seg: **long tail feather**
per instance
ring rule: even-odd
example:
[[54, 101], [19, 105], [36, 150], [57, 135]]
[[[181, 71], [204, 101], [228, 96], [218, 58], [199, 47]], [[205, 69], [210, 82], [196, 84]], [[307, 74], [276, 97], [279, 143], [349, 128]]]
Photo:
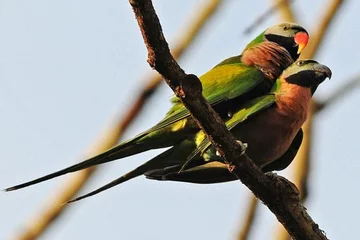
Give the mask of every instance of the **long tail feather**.
[[124, 175], [105, 185], [95, 190], [84, 195], [78, 197], [67, 202], [68, 203], [72, 203], [89, 197], [97, 194], [101, 192], [111, 188], [118, 185], [131, 179], [139, 176], [145, 173], [147, 171], [144, 169], [140, 169], [138, 168]]
[[159, 169], [166, 168], [169, 164], [173, 163], [169, 159], [169, 158], [177, 148], [173, 147], [164, 152], [145, 163], [141, 165], [135, 169], [129, 172], [109, 183], [91, 192], [71, 200], [66, 203], [72, 203], [97, 194], [101, 192], [111, 188], [134, 178], [155, 170], [155, 169]]
[[112, 161], [132, 155], [148, 150], [149, 147], [144, 144], [137, 144], [133, 142], [137, 139], [133, 139], [133, 141], [129, 141], [125, 143], [115, 147], [101, 154], [94, 157], [71, 166], [55, 172], [33, 180], [14, 186], [4, 189], [4, 191], [12, 191], [27, 187], [41, 182], [46, 181], [59, 176], [85, 169], [86, 168], [100, 164]]

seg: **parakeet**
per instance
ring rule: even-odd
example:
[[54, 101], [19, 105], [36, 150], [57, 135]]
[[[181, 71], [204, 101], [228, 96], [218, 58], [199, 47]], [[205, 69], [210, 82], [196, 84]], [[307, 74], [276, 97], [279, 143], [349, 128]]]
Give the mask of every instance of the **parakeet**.
[[304, 48], [305, 48], [309, 40], [309, 36], [307, 32], [304, 28], [299, 25], [292, 23], [284, 23], [275, 25], [267, 29], [260, 34], [245, 47], [241, 55], [234, 56], [226, 59], [219, 63], [215, 67], [228, 64], [241, 62], [247, 64], [252, 64], [250, 63], [255, 60], [254, 65], [259, 65], [257, 62], [263, 59], [254, 55], [254, 60], [252, 60], [253, 58], [248, 56], [244, 56], [246, 53], [246, 51], [253, 47], [255, 47], [264, 42], [274, 42], [283, 47], [290, 53], [292, 60], [296, 61]]
[[[226, 121], [227, 127], [236, 138], [248, 145], [246, 152], [251, 159], [265, 172], [284, 169], [289, 165], [295, 156], [301, 144], [303, 134], [300, 126], [305, 122], [310, 106], [311, 98], [320, 83], [322, 83], [326, 78], [330, 79], [332, 74], [329, 68], [320, 64], [313, 60], [299, 60], [286, 69], [280, 77], [278, 78], [271, 91], [267, 94], [249, 101], [239, 108], [239, 111], [233, 114], [232, 118]], [[185, 154], [178, 158], [184, 157], [178, 161], [178, 165], [167, 166], [162, 169], [155, 169], [144, 173], [148, 178], [160, 180], [168, 180], [198, 183], [215, 183], [229, 181], [238, 179], [229, 172], [226, 166], [213, 148], [203, 132], [199, 131], [194, 140], [189, 139], [172, 148], [188, 148]], [[192, 160], [184, 171], [179, 171], [183, 166], [185, 156], [187, 160]], [[157, 162], [161, 162], [160, 157], [155, 157]], [[169, 152], [177, 150], [174, 149], [168, 149]], [[195, 151], [191, 151], [194, 147]]]
[[[200, 80], [203, 86], [203, 95], [221, 116], [225, 120], [229, 119], [233, 111], [237, 109], [239, 105], [253, 98], [264, 94], [270, 90], [274, 82], [281, 72], [298, 58], [299, 54], [308, 42], [308, 35], [305, 29], [298, 25], [285, 23], [271, 27], [263, 32], [250, 43], [245, 49], [240, 56], [236, 56], [222, 62], [200, 77]], [[191, 117], [188, 111], [177, 98], [172, 99], [174, 104], [163, 120], [150, 129], [127, 141], [99, 155], [59, 171], [34, 180], [29, 182], [5, 189], [8, 191], [14, 190], [38, 183], [67, 173], [81, 170], [88, 167], [122, 158], [152, 149], [173, 146], [181, 142], [197, 133], [200, 130]]]
[[[331, 78], [332, 72], [328, 67], [313, 60], [299, 60], [286, 69], [278, 79], [269, 93], [244, 103], [232, 117], [226, 121], [226, 126], [236, 138], [247, 144], [246, 154], [264, 171], [281, 170], [291, 163], [301, 143], [302, 135], [301, 126], [305, 122], [310, 107], [311, 97], [318, 86], [327, 78]], [[167, 180], [198, 183], [217, 183], [235, 180], [238, 179], [230, 173], [227, 167], [202, 131], [199, 132], [124, 175], [110, 183], [94, 191], [70, 201], [76, 201], [96, 194], [133, 178], [144, 174], [148, 179]], [[189, 156], [193, 158], [187, 169], [180, 171]]]

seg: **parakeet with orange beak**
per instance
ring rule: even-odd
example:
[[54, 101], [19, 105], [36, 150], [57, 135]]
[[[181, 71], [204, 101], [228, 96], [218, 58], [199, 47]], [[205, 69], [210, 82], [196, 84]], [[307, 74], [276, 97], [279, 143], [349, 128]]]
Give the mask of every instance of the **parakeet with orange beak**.
[[[230, 58], [222, 62], [200, 77], [203, 87], [203, 95], [221, 116], [226, 121], [232, 118], [233, 112], [238, 110], [240, 106], [251, 99], [262, 95], [269, 91], [280, 73], [297, 59], [301, 51], [307, 43], [308, 35], [305, 29], [298, 25], [285, 23], [271, 27], [262, 33], [247, 46], [241, 55]], [[34, 180], [12, 187], [6, 189], [6, 191], [14, 190], [35, 184], [58, 176], [77, 171], [96, 165], [122, 158], [152, 149], [172, 146], [180, 144], [190, 138], [194, 139], [194, 135], [198, 133], [199, 129], [190, 116], [188, 111], [177, 98], [173, 99], [174, 106], [170, 109], [165, 118], [153, 127], [132, 139], [121, 144], [97, 156], [56, 172]]]
[[[278, 79], [269, 93], [244, 103], [232, 117], [226, 121], [226, 126], [236, 138], [247, 144], [246, 154], [264, 171], [281, 170], [289, 164], [295, 156], [292, 152], [291, 146], [308, 114], [312, 96], [317, 87], [327, 78], [331, 78], [332, 72], [328, 67], [313, 60], [299, 60], [286, 69]], [[227, 167], [203, 132], [201, 131], [194, 135], [112, 182], [94, 191], [70, 201], [73, 202], [94, 195], [143, 174], [150, 179], [178, 181], [196, 183], [217, 183], [236, 180], [235, 176], [229, 172]], [[181, 171], [183, 165], [191, 157], [187, 170]]]

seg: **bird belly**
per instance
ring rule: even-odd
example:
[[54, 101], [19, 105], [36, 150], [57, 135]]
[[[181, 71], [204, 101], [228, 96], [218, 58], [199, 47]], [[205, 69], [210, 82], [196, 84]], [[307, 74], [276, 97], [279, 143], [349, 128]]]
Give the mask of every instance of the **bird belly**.
[[232, 131], [236, 138], [248, 144], [246, 152], [251, 159], [260, 167], [262, 167], [279, 158], [287, 151], [306, 118], [306, 116], [297, 116], [285, 114], [280, 110], [275, 107], [267, 109], [263, 112], [240, 124]]

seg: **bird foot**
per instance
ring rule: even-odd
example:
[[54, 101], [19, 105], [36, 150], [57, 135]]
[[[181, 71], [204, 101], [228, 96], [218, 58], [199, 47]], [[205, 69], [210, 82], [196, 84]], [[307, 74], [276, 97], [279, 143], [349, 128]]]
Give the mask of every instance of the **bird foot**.
[[237, 140], [238, 143], [241, 147], [242, 148], [241, 155], [245, 154], [246, 150], [248, 146], [248, 144], [243, 142], [239, 140]]
[[[248, 146], [248, 144], [243, 142], [239, 140], [237, 140], [237, 143], [241, 146], [242, 152], [241, 150], [241, 155], [245, 154], [246, 150]], [[217, 150], [216, 152], [216, 156], [221, 157], [221, 155]]]

